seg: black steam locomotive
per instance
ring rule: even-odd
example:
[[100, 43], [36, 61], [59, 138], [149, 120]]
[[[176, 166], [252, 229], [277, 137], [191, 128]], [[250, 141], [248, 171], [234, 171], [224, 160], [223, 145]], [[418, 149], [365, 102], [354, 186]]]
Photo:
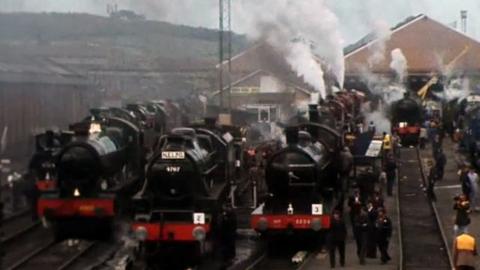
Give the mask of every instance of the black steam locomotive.
[[344, 149], [342, 135], [335, 127], [334, 119], [324, 111], [320, 117], [315, 105], [310, 107], [310, 121], [308, 122], [286, 128], [286, 146], [273, 154], [268, 161], [265, 171], [266, 182], [269, 194], [263, 204], [253, 211], [251, 218], [251, 227], [265, 236], [281, 234], [288, 232], [293, 232], [309, 234], [314, 233], [319, 233], [330, 227], [330, 215], [332, 210], [343, 205], [343, 177], [349, 172], [352, 161], [347, 149]]
[[423, 109], [417, 100], [410, 97], [408, 93], [406, 93], [403, 99], [401, 99], [392, 104], [390, 108], [391, 121], [392, 133], [396, 132], [399, 136], [401, 140], [402, 145], [415, 145], [419, 142], [420, 129], [423, 119]]
[[141, 245], [141, 252], [149, 264], [155, 264], [160, 257], [172, 267], [172, 260], [179, 260], [172, 254], [182, 254], [182, 263], [193, 265], [207, 253], [211, 253], [218, 248], [219, 235], [234, 234], [235, 230], [234, 226], [226, 226], [227, 218], [231, 221], [233, 217], [224, 215], [233, 178], [235, 161], [233, 136], [227, 132], [207, 121], [206, 125], [202, 127], [198, 125], [193, 128], [177, 128], [161, 138], [154, 153], [147, 166], [146, 180], [142, 189], [134, 198], [135, 218], [132, 228]]
[[39, 185], [40, 195], [37, 207], [38, 215], [52, 223], [57, 240], [68, 237], [81, 238], [97, 238], [111, 236], [113, 231], [112, 227], [114, 217], [119, 211], [128, 209], [128, 199], [139, 189], [144, 178], [144, 168], [151, 142], [145, 143], [145, 134], [157, 134], [164, 129], [156, 124], [162, 124], [161, 120], [166, 118], [160, 109], [160, 104], [151, 104], [147, 106], [136, 104], [121, 108], [103, 108], [91, 110], [91, 114], [82, 121], [70, 126], [71, 135], [66, 143], [58, 144], [52, 165], [53, 169], [49, 179], [39, 179], [43, 184]]

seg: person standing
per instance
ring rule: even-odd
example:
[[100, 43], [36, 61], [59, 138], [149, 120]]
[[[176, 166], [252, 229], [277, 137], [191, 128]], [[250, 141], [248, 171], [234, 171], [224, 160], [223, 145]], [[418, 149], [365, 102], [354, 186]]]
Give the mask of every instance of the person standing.
[[441, 149], [442, 149], [442, 143], [441, 136], [438, 132], [438, 128], [436, 132], [433, 136], [432, 142], [432, 154], [434, 157], [436, 153]]
[[355, 188], [352, 195], [350, 196], [348, 200], [349, 212], [350, 221], [353, 229], [355, 221], [355, 220], [360, 213], [363, 206], [363, 199], [360, 195], [360, 192], [358, 188]]
[[478, 175], [474, 170], [474, 169], [470, 167], [468, 173], [468, 179], [470, 183], [470, 191], [469, 196], [470, 206], [472, 210], [476, 211], [480, 210], [479, 209], [477, 205], [478, 187]]
[[230, 206], [224, 206], [222, 213], [221, 224], [220, 229], [221, 227], [221, 233], [220, 237], [222, 245], [221, 246], [221, 251], [224, 262], [229, 262], [235, 257], [236, 253], [236, 239], [237, 221], [236, 216], [233, 210]]
[[391, 135], [385, 132], [383, 132], [383, 146], [382, 144], [383, 152], [384, 156], [388, 156], [392, 149], [392, 140]]
[[474, 237], [464, 232], [455, 238], [454, 243], [454, 249], [453, 254], [454, 260], [454, 264], [457, 270], [475, 270], [475, 256], [477, 255], [476, 246], [476, 242]]
[[368, 126], [368, 132], [369, 132], [373, 135], [375, 135], [376, 129], [375, 125], [373, 121], [370, 121], [369, 125]]
[[381, 192], [375, 191], [371, 199], [372, 204], [375, 210], [376, 209], [384, 208], [384, 200], [380, 193]]
[[389, 154], [385, 165], [385, 170], [387, 178], [387, 194], [388, 196], [392, 196], [393, 194], [393, 187], [395, 180], [396, 175], [396, 171], [397, 167], [395, 159], [393, 155]]
[[455, 218], [454, 231], [456, 237], [459, 233], [467, 232], [467, 228], [470, 223], [469, 212], [470, 214], [470, 204], [467, 197], [463, 194], [459, 196], [454, 198], [455, 199], [455, 203], [453, 207], [454, 210], [456, 210], [456, 216]]
[[329, 250], [330, 264], [331, 268], [335, 268], [336, 261], [335, 256], [337, 248], [339, 253], [340, 259], [340, 264], [342, 267], [345, 266], [345, 247], [347, 231], [345, 223], [342, 218], [341, 213], [336, 209], [333, 214], [331, 225], [328, 237], [328, 244]]
[[357, 255], [359, 259], [360, 264], [363, 265], [365, 264], [365, 259], [367, 247], [368, 240], [369, 226], [369, 221], [366, 210], [365, 208], [361, 208], [360, 214], [355, 218], [353, 230], [356, 244], [357, 251]]
[[436, 196], [434, 192], [434, 187], [436, 182], [438, 178], [437, 170], [436, 167], [431, 160], [428, 161], [429, 171], [427, 179], [427, 186], [428, 184], [426, 191], [427, 191], [427, 195], [432, 201], [436, 201]]
[[424, 149], [427, 141], [427, 130], [424, 126], [420, 127], [419, 140], [419, 145], [420, 149]]
[[470, 196], [471, 188], [471, 184], [469, 178], [468, 179], [469, 166], [465, 164], [458, 172], [459, 178], [459, 180], [461, 184], [462, 193], [468, 198], [469, 194]]
[[388, 218], [384, 209], [380, 209], [378, 212], [378, 217], [375, 223], [376, 237], [377, 245], [380, 252], [381, 257], [380, 257], [382, 264], [387, 263], [391, 258], [388, 253], [389, 240], [390, 240], [392, 233], [392, 227], [391, 220]]
[[445, 166], [447, 161], [446, 158], [446, 157], [442, 149], [438, 149], [434, 157], [435, 157], [435, 166], [437, 178], [438, 182], [439, 181], [443, 180]]
[[372, 202], [368, 202], [367, 205], [368, 228], [368, 236], [366, 252], [366, 257], [369, 258], [376, 258], [376, 240], [375, 223], [378, 217], [378, 213], [376, 207], [375, 209]]
[[394, 153], [396, 158], [400, 158], [400, 148], [402, 147], [401, 143], [401, 139], [397, 132], [394, 132], [392, 135], [393, 147]]

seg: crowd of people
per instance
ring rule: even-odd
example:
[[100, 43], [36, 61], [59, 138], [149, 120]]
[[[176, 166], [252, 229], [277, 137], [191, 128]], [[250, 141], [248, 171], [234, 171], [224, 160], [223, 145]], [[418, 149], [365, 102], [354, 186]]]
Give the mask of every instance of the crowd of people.
[[[382, 163], [381, 173], [373, 167], [365, 167], [361, 173], [356, 177], [352, 193], [349, 197], [347, 203], [347, 214], [349, 221], [345, 222], [343, 217], [343, 213], [337, 210], [333, 212], [330, 232], [327, 238], [327, 242], [329, 250], [330, 265], [333, 269], [336, 265], [336, 254], [338, 251], [340, 267], [345, 265], [345, 248], [348, 235], [348, 231], [351, 231], [356, 245], [356, 254], [361, 265], [366, 264], [366, 258], [379, 258], [381, 263], [384, 264], [391, 260], [388, 250], [390, 239], [392, 235], [392, 221], [388, 216], [384, 201], [383, 192], [388, 196], [392, 196], [396, 175], [397, 166], [393, 147], [391, 147], [384, 153], [386, 157]], [[351, 230], [346, 229], [350, 224]], [[386, 183], [386, 190], [382, 187]], [[370, 130], [374, 130], [374, 127], [369, 127]]]

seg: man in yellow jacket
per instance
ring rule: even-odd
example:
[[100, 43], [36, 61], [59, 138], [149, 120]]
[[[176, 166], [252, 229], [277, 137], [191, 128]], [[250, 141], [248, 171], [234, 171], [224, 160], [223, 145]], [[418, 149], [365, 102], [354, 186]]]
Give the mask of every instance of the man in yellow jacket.
[[454, 241], [454, 264], [456, 270], [475, 270], [475, 260], [474, 256], [478, 253], [476, 251], [476, 247], [475, 238], [467, 233], [463, 232], [463, 233], [456, 237]]

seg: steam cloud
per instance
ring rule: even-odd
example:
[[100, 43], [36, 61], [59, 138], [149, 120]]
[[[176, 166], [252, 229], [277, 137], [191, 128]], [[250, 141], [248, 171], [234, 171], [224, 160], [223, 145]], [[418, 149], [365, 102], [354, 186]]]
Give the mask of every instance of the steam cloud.
[[453, 79], [446, 85], [445, 85], [443, 93], [437, 93], [433, 92], [435, 96], [436, 96], [441, 99], [445, 100], [449, 102], [455, 100], [459, 102], [468, 97], [472, 92], [470, 86], [470, 82], [468, 79], [464, 78], [456, 78], [458, 79]]
[[335, 75], [339, 83], [343, 88], [344, 74], [343, 40], [339, 31], [337, 16], [325, 5], [323, 0], [316, 1], [302, 0], [295, 1], [287, 0], [269, 0], [259, 1], [247, 0], [234, 3], [235, 14], [242, 19], [243, 27], [252, 39], [263, 39], [285, 55], [285, 59], [304, 80], [318, 91], [322, 97], [326, 96], [325, 84], [323, 80], [323, 72], [316, 55], [320, 56], [324, 60]]
[[371, 53], [367, 61], [369, 67], [380, 63], [385, 60], [386, 45], [386, 41], [390, 39], [391, 33], [390, 28], [386, 21], [380, 20], [376, 20], [372, 24], [374, 31], [374, 35], [377, 40], [375, 43], [373, 43], [369, 49]]
[[[390, 132], [391, 128], [390, 120], [387, 118], [386, 109], [389, 105], [396, 101], [401, 99], [406, 91], [404, 83], [404, 79], [407, 75], [407, 70], [408, 66], [407, 61], [401, 50], [397, 48], [391, 51], [391, 57], [390, 68], [393, 69], [396, 75], [393, 81], [379, 75], [372, 73], [370, 69], [372, 63], [379, 63], [384, 60], [386, 35], [377, 41], [377, 48], [378, 52], [374, 52], [368, 60], [369, 67], [363, 67], [362, 72], [362, 77], [366, 82], [369, 89], [375, 94], [380, 96], [383, 102], [373, 111], [369, 110], [369, 108], [364, 108], [365, 121], [368, 123], [372, 121], [375, 124], [377, 133]], [[383, 59], [379, 59], [378, 55], [382, 55]]]
[[405, 77], [405, 75], [407, 71], [407, 61], [404, 55], [401, 50], [401, 49], [397, 48], [391, 51], [391, 56], [392, 60], [390, 64], [390, 68], [394, 70], [397, 75], [398, 80], [401, 84], [402, 83]]

